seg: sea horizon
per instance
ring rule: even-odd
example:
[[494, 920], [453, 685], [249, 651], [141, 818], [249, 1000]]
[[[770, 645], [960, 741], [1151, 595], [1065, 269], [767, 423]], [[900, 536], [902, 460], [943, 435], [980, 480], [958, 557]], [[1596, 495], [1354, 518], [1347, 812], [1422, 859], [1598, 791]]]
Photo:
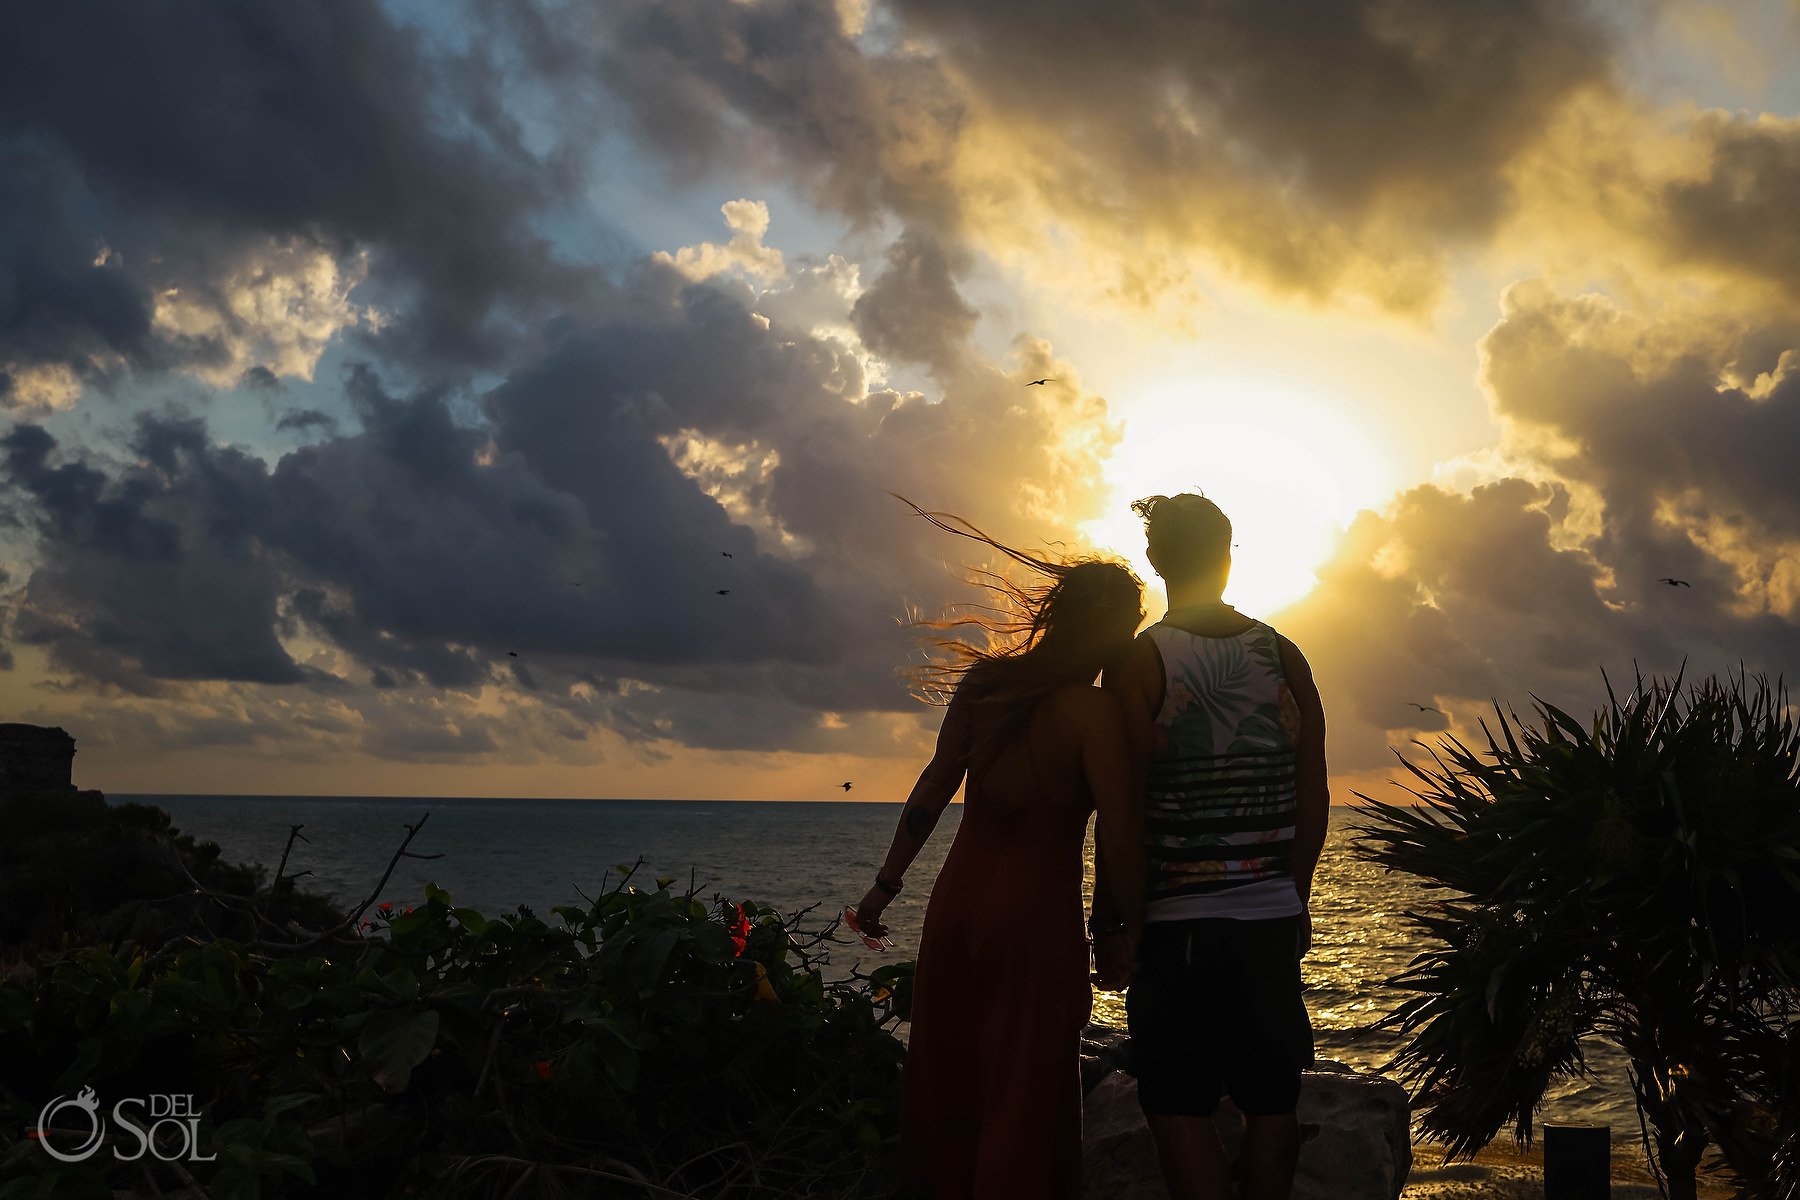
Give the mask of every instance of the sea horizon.
[[[878, 804], [905, 805], [905, 800], [871, 799], [847, 797], [784, 798], [716, 797], [641, 797], [619, 796], [595, 797], [481, 796], [428, 796], [379, 793], [249, 793], [193, 791], [147, 792], [111, 792], [101, 788], [84, 788], [101, 792], [111, 800], [126, 802], [152, 801], [165, 798], [224, 798], [253, 801], [278, 800], [463, 802], [478, 803], [516, 802], [571, 803], [665, 803], [701, 804], [708, 803], [785, 804]], [[1358, 803], [1332, 801], [1331, 809], [1348, 809], [1360, 807]], [[961, 797], [950, 802], [956, 806], [963, 804]]]

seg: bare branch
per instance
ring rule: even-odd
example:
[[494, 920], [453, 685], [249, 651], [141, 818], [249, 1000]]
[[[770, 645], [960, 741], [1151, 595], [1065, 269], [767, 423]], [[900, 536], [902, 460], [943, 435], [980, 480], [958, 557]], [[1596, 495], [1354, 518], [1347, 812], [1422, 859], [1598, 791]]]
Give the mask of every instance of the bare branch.
[[271, 886], [271, 895], [278, 895], [291, 850], [295, 840], [308, 841], [301, 833], [304, 824], [295, 824], [290, 826], [290, 832]]

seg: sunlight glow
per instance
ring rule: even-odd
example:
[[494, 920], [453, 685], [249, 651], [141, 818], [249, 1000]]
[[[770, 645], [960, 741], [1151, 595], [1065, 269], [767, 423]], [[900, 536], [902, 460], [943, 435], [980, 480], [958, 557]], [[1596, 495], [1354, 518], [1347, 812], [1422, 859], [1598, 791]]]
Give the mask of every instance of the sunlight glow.
[[1145, 556], [1141, 524], [1127, 507], [1130, 501], [1150, 494], [1200, 491], [1220, 505], [1234, 525], [1233, 573], [1224, 598], [1249, 616], [1267, 616], [1303, 597], [1316, 583], [1315, 571], [1329, 556], [1357, 509], [1377, 504], [1393, 490], [1391, 466], [1347, 415], [1323, 401], [1266, 383], [1212, 379], [1163, 384], [1121, 405], [1127, 429], [1105, 472], [1115, 496], [1108, 516], [1083, 528], [1093, 544], [1128, 558], [1155, 594], [1161, 587]]

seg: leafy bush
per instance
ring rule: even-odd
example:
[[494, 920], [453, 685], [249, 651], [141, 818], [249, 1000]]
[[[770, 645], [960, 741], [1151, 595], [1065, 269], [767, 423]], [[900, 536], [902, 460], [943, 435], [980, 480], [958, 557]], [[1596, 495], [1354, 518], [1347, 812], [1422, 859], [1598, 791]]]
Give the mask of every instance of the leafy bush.
[[1364, 801], [1358, 847], [1363, 856], [1453, 894], [1410, 916], [1431, 944], [1394, 983], [1418, 993], [1382, 1022], [1411, 1037], [1395, 1060], [1417, 1092], [1424, 1130], [1447, 1141], [1453, 1154], [1471, 1154], [1511, 1121], [1523, 1141], [1551, 1080], [1585, 1074], [1583, 1039], [1607, 1037], [1629, 1055], [1637, 1098], [1673, 1195], [1694, 1196], [1696, 1167], [1711, 1140], [1749, 1195], [1793, 1197], [1800, 1177], [1800, 992], [1800, 737], [1784, 692], [1759, 679], [1711, 680], [1684, 690], [1677, 680], [1644, 682], [1623, 701], [1614, 695], [1587, 727], [1553, 705], [1537, 703], [1538, 727], [1501, 713], [1484, 755], [1446, 737], [1428, 767], [1412, 767], [1420, 806]]
[[556, 907], [554, 925], [524, 909], [490, 920], [432, 886], [417, 909], [375, 909], [356, 932], [299, 950], [221, 939], [197, 943], [165, 963], [78, 945], [38, 955], [31, 978], [0, 983], [0, 1118], [15, 1144], [0, 1157], [0, 1200], [99, 1195], [139, 1182], [145, 1168], [99, 1155], [81, 1164], [57, 1164], [27, 1135], [44, 1103], [91, 1085], [103, 1100], [152, 1093], [193, 1094], [209, 1162], [187, 1165], [216, 1200], [303, 1196], [494, 1195], [836, 1195], [869, 1190], [879, 1148], [894, 1126], [902, 1048], [888, 1028], [907, 1014], [911, 964], [888, 966], [870, 978], [827, 982], [820, 949], [831, 927], [807, 934], [768, 907], [703, 903], [660, 880], [652, 891], [621, 883], [587, 907]]
[[197, 840], [172, 828], [168, 812], [141, 804], [109, 804], [98, 791], [56, 793], [13, 793], [0, 800], [0, 945], [14, 954], [72, 937], [84, 942], [129, 946], [134, 941], [159, 946], [179, 934], [215, 932], [238, 937], [254, 937], [254, 922], [240, 905], [233, 912], [209, 902], [208, 896], [251, 897], [265, 890], [262, 915], [279, 926], [292, 919], [318, 929], [338, 920], [326, 899], [294, 890], [285, 878], [278, 889], [268, 885], [260, 866], [233, 866], [222, 861], [218, 844]]

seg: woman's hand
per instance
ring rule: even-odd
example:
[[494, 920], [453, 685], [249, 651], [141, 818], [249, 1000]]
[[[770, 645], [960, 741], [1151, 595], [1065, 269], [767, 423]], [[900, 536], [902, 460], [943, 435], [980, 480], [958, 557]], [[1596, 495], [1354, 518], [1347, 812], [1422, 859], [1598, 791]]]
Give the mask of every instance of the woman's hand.
[[857, 907], [856, 916], [864, 936], [882, 938], [887, 936], [888, 930], [885, 924], [881, 922], [882, 913], [894, 897], [878, 886], [872, 885]]
[[1119, 991], [1128, 986], [1137, 969], [1137, 939], [1121, 928], [1095, 938], [1094, 951], [1096, 970], [1094, 981], [1102, 990]]

